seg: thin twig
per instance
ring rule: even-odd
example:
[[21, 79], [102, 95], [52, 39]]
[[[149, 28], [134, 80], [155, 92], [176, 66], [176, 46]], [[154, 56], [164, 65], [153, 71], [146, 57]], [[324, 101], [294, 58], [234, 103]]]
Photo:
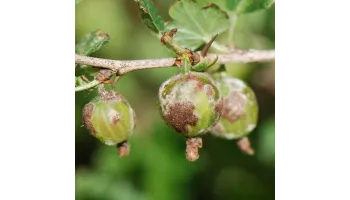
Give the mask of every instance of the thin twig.
[[[80, 64], [88, 65], [96, 67], [110, 69], [116, 72], [120, 76], [132, 71], [137, 70], [144, 69], [157, 68], [176, 67], [175, 62], [175, 58], [148, 59], [146, 60], [114, 60], [98, 58], [91, 57], [75, 54], [75, 63]], [[218, 60], [217, 64], [237, 63], [260, 62], [270, 61], [275, 59], [275, 50], [250, 50], [244, 51], [242, 50], [238, 50], [233, 52], [225, 54], [208, 54], [208, 59], [215, 59], [216, 56], [218, 56]]]
[[[88, 65], [104, 69], [109, 69], [113, 71], [111, 75], [115, 74], [119, 77], [128, 73], [135, 70], [156, 68], [177, 67], [175, 63], [176, 59], [177, 58], [146, 59], [148, 60], [113, 60], [107, 59], [97, 58], [75, 54], [75, 63], [78, 64]], [[270, 61], [275, 59], [275, 50], [249, 50], [245, 51], [241, 50], [236, 50], [232, 52], [224, 54], [208, 54], [207, 56], [210, 60], [214, 60], [217, 56], [218, 58], [217, 64], [238, 63], [259, 62]], [[75, 92], [86, 90], [94, 87], [98, 85], [104, 81], [100, 80], [94, 80], [90, 82], [81, 86], [75, 87]]]
[[101, 83], [101, 81], [95, 80], [92, 81], [86, 84], [80, 86], [76, 86], [75, 88], [75, 92], [77, 92], [89, 89], [96, 86]]

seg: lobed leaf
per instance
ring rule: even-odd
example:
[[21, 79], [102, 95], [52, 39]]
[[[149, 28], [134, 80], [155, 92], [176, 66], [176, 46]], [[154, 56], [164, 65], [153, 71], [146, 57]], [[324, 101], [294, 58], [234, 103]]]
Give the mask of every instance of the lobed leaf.
[[221, 9], [230, 14], [232, 13], [243, 14], [254, 12], [260, 10], [269, 8], [276, 1], [274, 0], [198, 0], [199, 5], [204, 5], [208, 4], [213, 3], [219, 6]]
[[241, 0], [238, 5], [236, 9], [237, 14], [244, 14], [254, 12], [260, 10], [269, 8], [270, 6], [274, 4], [275, 0]]
[[155, 6], [152, 1], [153, 0], [135, 0], [137, 3], [139, 7], [141, 15], [141, 19], [143, 20], [144, 24], [154, 32], [158, 34], [159, 33], [164, 31], [165, 27], [163, 19], [158, 15], [157, 10]]
[[[87, 34], [80, 39], [78, 41], [75, 46], [75, 53], [81, 55], [89, 55], [94, 52], [98, 50], [110, 40], [109, 36], [98, 29]], [[86, 65], [81, 65], [75, 64], [75, 69], [80, 69], [84, 68], [84, 70], [85, 74], [89, 74], [90, 76], [94, 76], [100, 70], [98, 69], [94, 69]], [[85, 84], [87, 83], [80, 77], [76, 77], [76, 86], [86, 85]]]
[[75, 46], [75, 52], [80, 55], [89, 55], [94, 52], [98, 50], [109, 41], [110, 38], [109, 38], [108, 34], [104, 33], [98, 29], [87, 34], [80, 39], [78, 41], [76, 45]]
[[205, 5], [212, 4], [212, 3], [217, 5], [224, 11], [228, 13], [230, 13], [234, 12], [235, 9], [240, 0], [198, 0], [198, 3], [201, 5]]
[[215, 34], [219, 34], [227, 30], [229, 26], [229, 22], [227, 14], [223, 11], [217, 6], [213, 4], [206, 7], [202, 7], [197, 3], [191, 0], [182, 0], [174, 3], [169, 10], [169, 15], [174, 20], [166, 26], [166, 30], [170, 30], [177, 27], [177, 32], [174, 38], [175, 42], [184, 47], [189, 49], [194, 50], [210, 40]]

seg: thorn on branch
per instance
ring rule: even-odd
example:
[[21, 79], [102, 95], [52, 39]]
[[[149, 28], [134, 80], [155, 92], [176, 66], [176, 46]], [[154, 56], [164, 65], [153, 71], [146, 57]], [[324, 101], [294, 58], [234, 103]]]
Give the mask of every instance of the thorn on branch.
[[210, 47], [216, 38], [217, 38], [218, 34], [216, 34], [205, 46], [201, 52], [201, 56], [204, 57], [206, 57]]

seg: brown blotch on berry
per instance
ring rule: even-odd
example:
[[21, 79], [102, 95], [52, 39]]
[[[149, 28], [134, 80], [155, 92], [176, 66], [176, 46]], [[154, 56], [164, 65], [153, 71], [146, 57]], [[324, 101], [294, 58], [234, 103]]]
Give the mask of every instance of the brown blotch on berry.
[[123, 97], [119, 94], [113, 91], [102, 91], [100, 94], [101, 98], [105, 101], [116, 100], [121, 100]]
[[254, 155], [254, 152], [255, 154], [253, 147], [252, 149], [249, 139], [247, 137], [243, 137], [245, 138], [240, 139], [237, 143], [238, 146], [241, 150], [249, 155], [252, 155], [250, 156]]
[[197, 85], [196, 83], [196, 89], [198, 90], [203, 89], [204, 85], [198, 78], [192, 75], [188, 75], [187, 77], [186, 75], [186, 81], [196, 81]]
[[221, 115], [223, 114], [224, 104], [223, 100], [220, 100], [215, 106], [215, 112]]
[[186, 156], [187, 160], [191, 162], [196, 161], [199, 157], [198, 149], [203, 147], [202, 139], [198, 137], [195, 138], [188, 138], [186, 142]]
[[94, 135], [96, 135], [96, 130], [94, 128], [92, 123], [91, 122], [92, 115], [94, 107], [94, 105], [89, 103], [90, 104], [85, 105], [83, 109], [83, 120], [84, 124], [90, 132]]
[[214, 92], [212, 87], [210, 85], [206, 85], [204, 88], [205, 91], [208, 96], [212, 96]]
[[195, 80], [193, 81], [198, 81], [198, 78], [190, 74], [186, 76], [186, 81]]
[[168, 106], [168, 110], [164, 117], [166, 122], [174, 127], [176, 131], [181, 132], [179, 133], [184, 133], [188, 132], [188, 130], [187, 126], [190, 125], [195, 126], [198, 120], [198, 118], [194, 113], [195, 106], [190, 102], [183, 102], [181, 103], [170, 103]]
[[244, 101], [243, 97], [238, 93], [240, 92], [231, 92], [227, 98], [225, 98], [224, 103], [222, 117], [226, 118], [228, 120], [232, 123], [236, 121], [242, 116], [244, 115]]
[[117, 114], [113, 116], [112, 119], [112, 125], [117, 125], [118, 122], [120, 118], [118, 114]]
[[124, 141], [118, 144], [117, 145], [117, 149], [119, 157], [124, 157], [129, 155], [130, 151], [130, 145], [126, 142], [128, 141]]

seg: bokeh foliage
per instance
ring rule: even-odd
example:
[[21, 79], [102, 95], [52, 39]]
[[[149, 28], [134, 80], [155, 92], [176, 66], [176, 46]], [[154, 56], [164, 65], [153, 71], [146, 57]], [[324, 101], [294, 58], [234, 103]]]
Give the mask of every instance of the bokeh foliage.
[[[246, 81], [256, 93], [260, 108], [258, 127], [250, 136], [253, 146], [256, 150], [256, 155], [252, 157], [242, 154], [238, 149], [234, 140], [230, 141], [217, 138], [207, 135], [203, 138], [204, 146], [200, 151], [200, 159], [194, 163], [189, 163], [184, 156], [185, 144], [183, 137], [172, 130], [163, 123], [158, 113], [157, 100], [158, 89], [161, 83], [177, 72], [177, 69], [151, 69], [132, 72], [121, 78], [115, 89], [119, 92], [130, 102], [137, 114], [137, 121], [136, 132], [130, 140], [131, 148], [131, 156], [122, 159], [118, 158], [115, 148], [105, 146], [89, 134], [81, 122], [81, 108], [97, 94], [93, 92], [76, 92], [76, 199], [127, 200], [153, 200], [236, 199], [274, 199], [275, 170], [274, 163], [274, 105], [274, 62], [269, 63], [231, 64], [226, 68], [230, 74]], [[139, 9], [134, 1], [126, 0], [85, 0], [76, 5], [76, 40], [94, 30], [101, 30], [110, 36], [109, 43], [90, 55], [112, 59], [139, 59], [169, 57], [173, 56], [159, 41], [143, 23], [140, 18]], [[274, 6], [268, 9], [240, 16], [236, 25], [233, 38], [235, 45], [244, 49], [274, 49], [275, 34], [274, 21], [275, 17]], [[172, 18], [167, 14], [172, 1], [166, 0], [154, 1], [159, 13], [166, 22]], [[224, 41], [228, 37], [226, 33], [219, 35], [218, 41]]]

